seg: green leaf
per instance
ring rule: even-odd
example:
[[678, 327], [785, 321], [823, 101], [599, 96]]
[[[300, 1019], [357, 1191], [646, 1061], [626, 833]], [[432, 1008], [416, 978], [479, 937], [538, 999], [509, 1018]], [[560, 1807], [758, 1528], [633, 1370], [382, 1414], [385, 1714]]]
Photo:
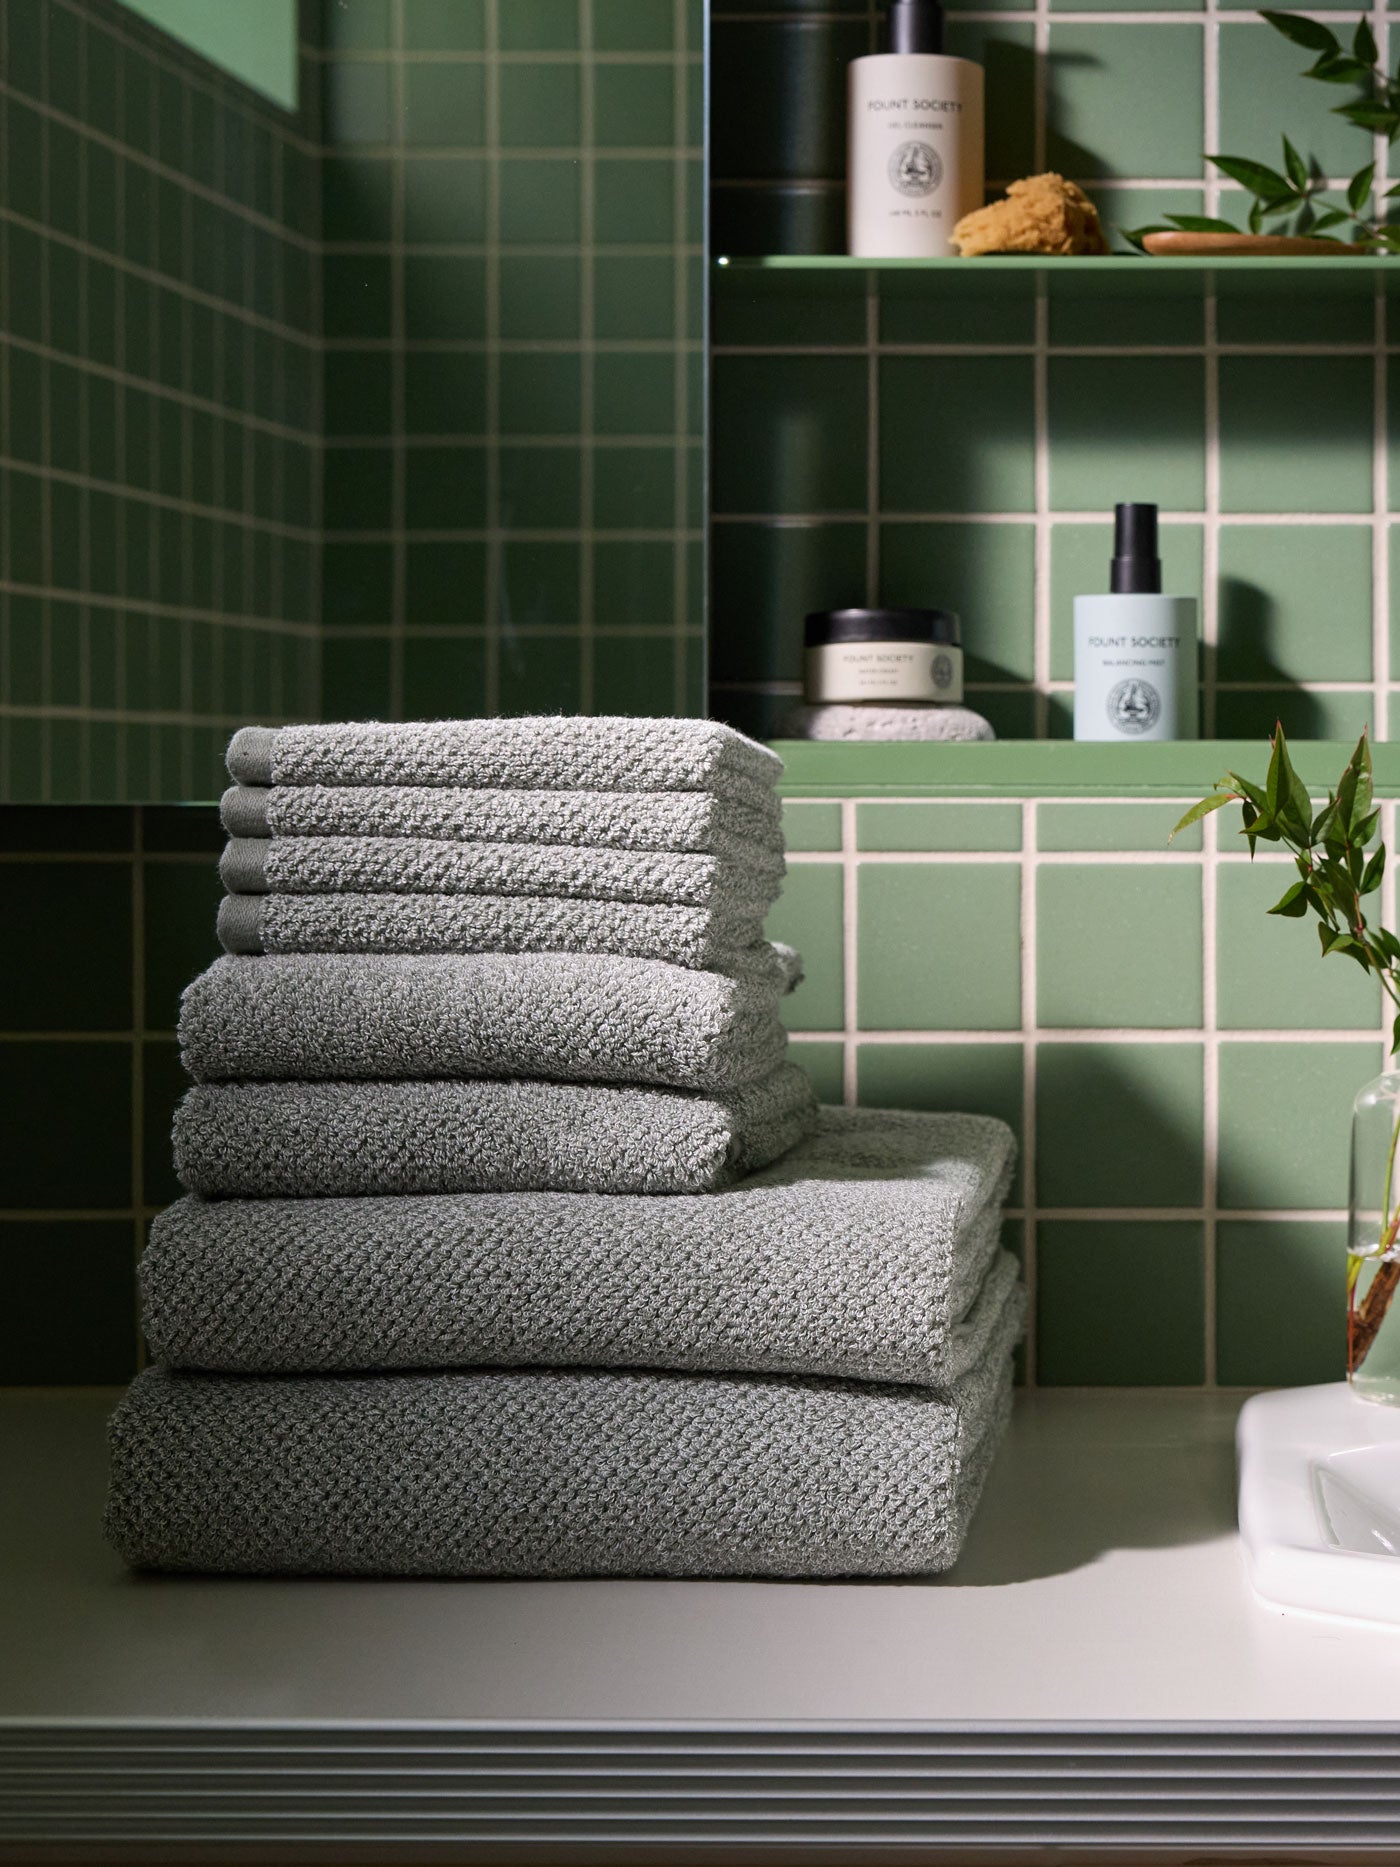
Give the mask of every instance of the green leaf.
[[1168, 838], [1169, 844], [1178, 833], [1199, 821], [1207, 815], [1237, 800], [1230, 792], [1224, 792], [1217, 795], [1211, 795], [1201, 800], [1190, 808], [1175, 825]]
[[1262, 200], [1257, 199], [1252, 203], [1247, 217], [1249, 231], [1256, 234], [1263, 230], [1264, 204]]
[[1291, 194], [1290, 184], [1285, 177], [1267, 166], [1247, 158], [1209, 155], [1208, 160], [1251, 193], [1267, 200], [1274, 200]]
[[1364, 896], [1374, 892], [1380, 887], [1384, 872], [1386, 856], [1385, 848], [1383, 844], [1372, 856], [1368, 862], [1362, 877], [1359, 893]]
[[1359, 21], [1354, 34], [1352, 48], [1354, 56], [1373, 69], [1379, 59], [1379, 50], [1367, 18], [1362, 17]]
[[1367, 732], [1363, 730], [1348, 765], [1348, 775], [1354, 774], [1351, 803], [1348, 808], [1348, 826], [1354, 838], [1358, 838], [1360, 822], [1370, 814], [1373, 799], [1372, 763]]
[[1311, 842], [1312, 803], [1307, 788], [1297, 774], [1291, 763], [1282, 726], [1278, 725], [1275, 730], [1268, 782], [1266, 789], [1270, 803], [1282, 828], [1305, 846]]
[[1235, 773], [1229, 772], [1223, 780], [1217, 781], [1218, 786], [1231, 787], [1238, 793], [1252, 803], [1257, 811], [1267, 810], [1267, 801], [1264, 789]]
[[1355, 825], [1352, 831], [1353, 844], [1357, 851], [1364, 850], [1374, 837], [1381, 812], [1377, 809]]
[[1288, 137], [1284, 135], [1282, 139], [1285, 170], [1294, 188], [1300, 193], [1306, 192], [1309, 184], [1309, 173], [1308, 166]]
[[1398, 1014], [1393, 1025], [1391, 1049], [1392, 1053], [1400, 1052], [1400, 1014]]
[[1285, 37], [1307, 49], [1322, 52], [1340, 49], [1339, 42], [1330, 30], [1317, 21], [1298, 15], [1280, 11], [1260, 10], [1260, 17]]
[[1375, 171], [1375, 162], [1373, 161], [1353, 175], [1346, 192], [1348, 205], [1354, 214], [1359, 214], [1365, 206], [1371, 192]]
[[1311, 231], [1315, 237], [1321, 236], [1326, 229], [1346, 222], [1351, 216], [1337, 208], [1330, 208], [1318, 216], [1314, 222]]
[[1368, 100], [1360, 100], [1334, 109], [1333, 114], [1339, 114], [1359, 128], [1393, 137], [1400, 124], [1400, 112], [1381, 103]]
[[1196, 232], [1218, 232], [1237, 233], [1242, 231], [1232, 223], [1222, 219], [1207, 216], [1170, 214], [1165, 217], [1175, 227], [1183, 231]]
[[1343, 53], [1322, 55], [1303, 75], [1307, 77], [1331, 83], [1362, 85], [1368, 81], [1371, 75], [1370, 67], [1355, 58]]
[[1281, 899], [1267, 911], [1271, 915], [1293, 918], [1304, 918], [1309, 910], [1308, 892], [1306, 884], [1300, 880], [1290, 886]]

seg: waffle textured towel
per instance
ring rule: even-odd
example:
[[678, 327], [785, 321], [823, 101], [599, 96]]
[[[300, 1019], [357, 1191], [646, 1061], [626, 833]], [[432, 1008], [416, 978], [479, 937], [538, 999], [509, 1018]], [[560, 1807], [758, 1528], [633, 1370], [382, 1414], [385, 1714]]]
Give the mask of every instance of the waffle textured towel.
[[780, 808], [775, 794], [765, 792], [749, 806], [705, 792], [573, 792], [409, 786], [394, 787], [289, 785], [277, 787], [230, 786], [221, 800], [221, 817], [228, 834], [241, 837], [374, 835], [425, 838], [461, 842], [567, 844], [648, 851], [686, 851], [732, 857], [744, 851], [782, 852]]
[[739, 979], [651, 960], [568, 954], [226, 956], [188, 986], [181, 1000], [179, 1028], [183, 1065], [195, 1081], [440, 1078], [494, 1076], [658, 1085], [697, 1090], [723, 1089], [754, 1081], [783, 1063], [787, 1039], [778, 1015], [779, 995], [799, 977], [801, 963], [791, 949], [775, 949], [770, 977]]
[[800, 1141], [815, 1125], [815, 1100], [806, 1074], [789, 1063], [754, 1085], [711, 1097], [672, 1090], [529, 1081], [276, 1082], [197, 1085], [181, 1100], [174, 1122], [175, 1161], [183, 1185], [205, 1197], [290, 1197], [529, 1190], [611, 1193], [705, 1192], [772, 1161]]
[[210, 1371], [262, 1373], [514, 1364], [621, 1365], [814, 1374], [936, 1385], [957, 1376], [979, 1350], [964, 1323], [993, 1262], [1015, 1148], [1010, 1130], [992, 1117], [821, 1109], [817, 1132], [777, 1163], [724, 1191], [665, 1199], [548, 1193], [376, 1199], [180, 1201], [156, 1219], [140, 1270], [147, 1338], [158, 1360]]
[[730, 972], [744, 971], [761, 942], [762, 915], [724, 903], [701, 908], [665, 904], [580, 901], [538, 896], [349, 894], [297, 896], [225, 895], [218, 909], [218, 938], [230, 953], [359, 953], [589, 952], [665, 960], [694, 968]]
[[389, 724], [367, 722], [240, 729], [230, 743], [227, 760], [230, 776], [240, 784], [494, 787], [563, 791], [704, 791], [720, 796], [749, 797], [772, 790], [783, 767], [777, 755], [728, 727], [709, 720], [617, 717], [544, 716]]
[[730, 862], [694, 852], [650, 852], [565, 845], [467, 844], [411, 838], [364, 836], [320, 837], [230, 838], [220, 862], [220, 875], [230, 892], [308, 895], [335, 893], [536, 896], [625, 903], [659, 903], [703, 907], [724, 904], [730, 912], [761, 920], [781, 890], [783, 859], [757, 852], [752, 861]]
[[666, 1372], [546, 1371], [248, 1379], [146, 1371], [133, 1384], [112, 1419], [108, 1536], [134, 1566], [210, 1572], [554, 1576], [604, 1574], [812, 1576], [930, 1572], [952, 1564], [1010, 1407], [1010, 1349], [1021, 1324], [1022, 1304], [1017, 1290], [1005, 1302], [983, 1359], [949, 1389]]

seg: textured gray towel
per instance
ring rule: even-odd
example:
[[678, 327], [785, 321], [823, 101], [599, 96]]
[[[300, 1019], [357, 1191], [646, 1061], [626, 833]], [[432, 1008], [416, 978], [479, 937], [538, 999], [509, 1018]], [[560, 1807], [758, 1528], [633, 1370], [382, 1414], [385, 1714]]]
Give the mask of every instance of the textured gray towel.
[[230, 953], [281, 953], [588, 952], [664, 960], [693, 968], [735, 973], [746, 970], [761, 945], [762, 915], [735, 912], [728, 903], [702, 908], [660, 904], [571, 901], [555, 897], [348, 894], [299, 896], [226, 895], [218, 907], [218, 937]]
[[529, 1190], [611, 1193], [704, 1192], [770, 1162], [800, 1141], [815, 1126], [815, 1099], [806, 1075], [786, 1064], [756, 1084], [710, 1097], [673, 1090], [527, 1081], [276, 1082], [196, 1085], [175, 1111], [174, 1142], [176, 1169], [184, 1186], [206, 1197], [290, 1197]]
[[781, 812], [777, 796], [767, 792], [751, 807], [704, 792], [571, 792], [407, 785], [398, 787], [289, 785], [277, 787], [230, 786], [221, 799], [221, 819], [230, 835], [251, 837], [337, 835], [401, 836], [463, 842], [567, 844], [653, 851], [688, 851], [732, 858], [749, 849], [782, 854]]
[[733, 863], [693, 852], [650, 852], [564, 845], [468, 844], [400, 837], [320, 837], [230, 838], [220, 861], [220, 876], [230, 892], [311, 895], [330, 893], [534, 896], [625, 903], [656, 903], [702, 907], [720, 906], [761, 921], [781, 890], [784, 860], [758, 851], [752, 861]]
[[821, 1109], [817, 1132], [772, 1166], [723, 1191], [665, 1199], [561, 1193], [469, 1194], [449, 1198], [180, 1201], [156, 1219], [141, 1267], [146, 1335], [158, 1360], [224, 1372], [293, 1372], [508, 1364], [647, 1366], [798, 1373], [937, 1385], [957, 1376], [978, 1347], [960, 1328], [994, 1257], [1015, 1148], [1010, 1129], [990, 1117]]
[[778, 1016], [779, 995], [799, 977], [799, 958], [791, 949], [775, 949], [771, 977], [739, 979], [655, 961], [600, 955], [557, 954], [228, 956], [217, 961], [184, 990], [179, 1021], [182, 1062], [195, 1081], [380, 1079], [496, 1076], [658, 1085], [695, 1090], [731, 1088], [766, 1075], [783, 1062], [788, 1038]]
[[133, 1384], [112, 1419], [107, 1535], [132, 1566], [213, 1572], [447, 1576], [706, 1575], [808, 1576], [921, 1573], [953, 1563], [1011, 1405], [1011, 1350], [1024, 1308], [1014, 1290], [991, 1331], [985, 1358], [949, 1390], [731, 1375], [534, 1371], [256, 1379], [145, 1372]]
[[749, 797], [772, 789], [783, 767], [778, 755], [726, 726], [710, 720], [618, 717], [537, 716], [392, 724], [373, 722], [245, 728], [234, 735], [226, 755], [230, 776], [241, 784], [414, 785], [580, 791], [705, 791], [721, 796]]

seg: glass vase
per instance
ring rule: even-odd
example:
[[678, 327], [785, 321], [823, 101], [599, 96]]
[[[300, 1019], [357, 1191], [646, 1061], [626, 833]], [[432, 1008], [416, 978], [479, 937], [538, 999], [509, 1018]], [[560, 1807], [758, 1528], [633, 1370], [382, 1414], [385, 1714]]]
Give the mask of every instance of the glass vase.
[[1400, 1288], [1400, 1071], [1388, 1071], [1367, 1084], [1356, 1097], [1353, 1110], [1347, 1272], [1348, 1309], [1347, 1372], [1352, 1391], [1362, 1398], [1400, 1406], [1400, 1302], [1393, 1301]]

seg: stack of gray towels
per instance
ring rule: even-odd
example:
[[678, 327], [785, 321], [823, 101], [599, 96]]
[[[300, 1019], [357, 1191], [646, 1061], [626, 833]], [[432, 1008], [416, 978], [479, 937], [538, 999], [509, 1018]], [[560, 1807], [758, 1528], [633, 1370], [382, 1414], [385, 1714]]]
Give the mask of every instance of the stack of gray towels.
[[779, 1003], [800, 980], [799, 956], [762, 938], [784, 872], [775, 754], [705, 720], [543, 719], [243, 729], [230, 744], [220, 934], [225, 953], [183, 995], [179, 1039], [193, 1086], [177, 1111], [174, 1150], [187, 1195], [157, 1220], [140, 1270], [146, 1334], [154, 1357], [113, 1416], [109, 1536], [134, 1566], [218, 1572], [389, 1575], [833, 1575], [937, 1571], [953, 1561], [1007, 1417], [1024, 1296], [998, 1234], [1015, 1148], [1008, 1128], [986, 1117], [817, 1109], [806, 1076], [789, 1061]]

